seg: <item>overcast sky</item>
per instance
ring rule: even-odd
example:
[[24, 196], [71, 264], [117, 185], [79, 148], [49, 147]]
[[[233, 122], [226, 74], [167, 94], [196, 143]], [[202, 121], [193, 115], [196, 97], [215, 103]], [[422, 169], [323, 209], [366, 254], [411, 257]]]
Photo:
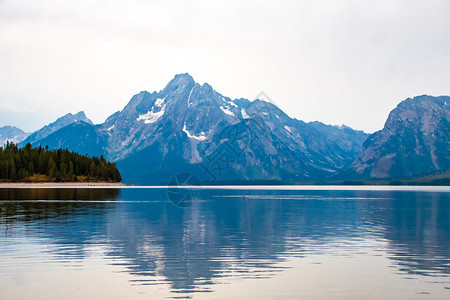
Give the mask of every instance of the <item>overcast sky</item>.
[[450, 0], [391, 0], [363, 1], [359, 0], [235, 1], [105, 0], [0, 0], [0, 125], [14, 125], [31, 132], [67, 113], [83, 110], [96, 123], [102, 122], [111, 114], [123, 108], [133, 95], [143, 90], [159, 91], [178, 73], [189, 72], [198, 83], [208, 82], [215, 90], [228, 97], [254, 99], [262, 90], [283, 110], [292, 117], [307, 121], [318, 120], [328, 124], [343, 124], [370, 132], [381, 129], [390, 111], [405, 98], [423, 94], [450, 95]]

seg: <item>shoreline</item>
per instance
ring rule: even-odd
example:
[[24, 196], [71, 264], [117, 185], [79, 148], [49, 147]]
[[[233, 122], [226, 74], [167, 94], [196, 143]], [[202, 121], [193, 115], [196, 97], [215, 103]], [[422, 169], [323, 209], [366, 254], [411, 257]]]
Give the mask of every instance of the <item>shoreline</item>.
[[101, 186], [119, 187], [132, 186], [131, 184], [127, 184], [120, 182], [112, 183], [114, 182], [0, 182], [0, 188], [20, 188], [43, 187], [73, 187], [71, 186], [78, 187], [94, 187]]
[[99, 188], [112, 188], [155, 189], [166, 189], [171, 188], [205, 190], [261, 190], [259, 191], [270, 190], [299, 191], [358, 191], [399, 191], [422, 192], [443, 192], [450, 193], [450, 186], [413, 186], [373, 185], [292, 185], [219, 185], [191, 186], [187, 185], [177, 186], [144, 186], [121, 183], [99, 182], [52, 182], [30, 183], [21, 182], [7, 183], [0, 183], [0, 189], [19, 189], [40, 188], [44, 189], [53, 188], [90, 188], [94, 189]]

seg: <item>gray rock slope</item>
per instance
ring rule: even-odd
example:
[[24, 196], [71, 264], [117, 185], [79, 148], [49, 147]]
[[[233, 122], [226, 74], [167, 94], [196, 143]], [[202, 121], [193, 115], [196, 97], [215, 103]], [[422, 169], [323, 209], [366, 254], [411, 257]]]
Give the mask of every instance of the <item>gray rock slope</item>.
[[383, 129], [369, 136], [363, 145], [363, 149], [351, 167], [356, 174], [367, 178], [399, 178], [415, 176], [441, 170], [450, 169], [450, 110], [450, 96], [435, 97], [424, 95], [407, 99], [399, 104], [389, 115]]

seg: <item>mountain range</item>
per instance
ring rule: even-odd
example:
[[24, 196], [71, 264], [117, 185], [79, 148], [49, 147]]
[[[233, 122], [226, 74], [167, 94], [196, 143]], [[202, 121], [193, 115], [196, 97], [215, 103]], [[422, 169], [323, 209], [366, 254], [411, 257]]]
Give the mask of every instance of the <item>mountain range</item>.
[[20, 146], [30, 143], [34, 146], [40, 145], [52, 148], [64, 148], [84, 154], [103, 156], [109, 160], [116, 162], [125, 182], [136, 184], [167, 184], [174, 175], [187, 172], [202, 182], [209, 183], [248, 181], [259, 182], [306, 182], [330, 180], [344, 176], [351, 178], [386, 178], [412, 176], [449, 168], [449, 97], [420, 96], [403, 101], [389, 116], [383, 129], [371, 135], [345, 126], [332, 126], [317, 122], [305, 122], [290, 117], [270, 101], [239, 99], [231, 99], [218, 93], [207, 83], [200, 85], [188, 74], [179, 74], [174, 77], [162, 91], [150, 93], [143, 91], [133, 96], [124, 109], [113, 114], [104, 123], [95, 125], [81, 112], [67, 115], [33, 133], [21, 141]]
[[3, 145], [9, 142], [17, 143], [25, 139], [29, 136], [29, 133], [27, 133], [20, 129], [14, 126], [3, 126], [5, 127], [0, 127], [0, 145]]

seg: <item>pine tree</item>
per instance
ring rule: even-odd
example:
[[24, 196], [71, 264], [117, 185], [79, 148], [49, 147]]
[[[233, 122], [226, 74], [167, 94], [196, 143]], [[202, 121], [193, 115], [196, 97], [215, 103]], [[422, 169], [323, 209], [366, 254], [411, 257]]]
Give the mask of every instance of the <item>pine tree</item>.
[[69, 180], [73, 180], [74, 178], [74, 169], [73, 162], [71, 161], [69, 161], [69, 165], [68, 178]]
[[9, 179], [15, 180], [16, 178], [16, 170], [15, 163], [12, 157], [9, 161]]
[[60, 162], [59, 172], [60, 176], [62, 179], [66, 179], [67, 175], [65, 164], [62, 162]]
[[39, 148], [39, 154], [37, 162], [37, 171], [42, 174], [46, 173], [46, 169], [44, 156], [44, 152], [42, 148]]
[[50, 157], [49, 162], [47, 168], [47, 173], [50, 178], [56, 178], [57, 174], [57, 167], [55, 161], [54, 162], [53, 157]]
[[4, 179], [9, 180], [23, 180], [30, 176], [37, 174], [47, 175], [51, 180], [77, 180], [77, 176], [86, 176], [90, 180], [98, 180], [121, 181], [121, 176], [115, 164], [108, 162], [103, 156], [99, 157], [91, 157], [68, 151], [67, 149], [51, 150], [47, 147], [34, 148], [29, 144], [20, 149], [13, 143], [8, 142], [5, 147], [0, 147], [0, 180]]
[[92, 161], [90, 165], [89, 171], [89, 175], [92, 179], [93, 178], [95, 177], [95, 173], [96, 169], [94, 161]]
[[30, 175], [31, 177], [34, 173], [34, 168], [33, 163], [31, 160], [28, 165], [28, 172]]

